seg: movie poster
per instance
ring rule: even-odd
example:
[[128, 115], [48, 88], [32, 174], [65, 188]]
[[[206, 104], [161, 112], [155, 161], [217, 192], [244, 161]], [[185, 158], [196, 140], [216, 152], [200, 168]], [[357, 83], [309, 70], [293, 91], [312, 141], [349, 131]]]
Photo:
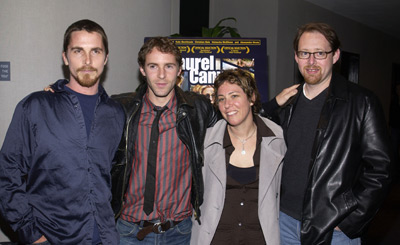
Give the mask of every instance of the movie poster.
[[179, 48], [183, 57], [183, 73], [179, 84], [183, 90], [189, 90], [204, 94], [211, 98], [212, 88], [213, 82], [215, 78], [222, 70], [240, 68], [245, 70], [252, 74], [256, 80], [259, 91], [261, 95], [261, 102], [268, 102], [267, 56], [266, 45], [266, 38], [194, 38], [170, 37]]

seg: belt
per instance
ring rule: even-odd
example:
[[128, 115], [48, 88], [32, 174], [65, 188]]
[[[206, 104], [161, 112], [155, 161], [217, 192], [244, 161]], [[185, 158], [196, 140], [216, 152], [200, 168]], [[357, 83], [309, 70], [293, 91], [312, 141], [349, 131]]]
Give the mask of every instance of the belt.
[[183, 220], [179, 221], [176, 221], [168, 220], [164, 222], [158, 222], [154, 223], [147, 221], [134, 222], [134, 224], [138, 225], [139, 227], [142, 223], [143, 224], [143, 228], [137, 233], [137, 237], [140, 241], [144, 239], [149, 233], [153, 232], [156, 234], [160, 234], [164, 233], [181, 222]]

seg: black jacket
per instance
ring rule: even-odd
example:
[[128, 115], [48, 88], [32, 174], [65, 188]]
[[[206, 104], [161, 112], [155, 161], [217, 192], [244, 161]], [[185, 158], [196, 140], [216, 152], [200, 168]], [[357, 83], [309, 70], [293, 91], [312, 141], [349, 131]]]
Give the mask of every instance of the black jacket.
[[[387, 192], [390, 181], [391, 155], [387, 126], [381, 106], [378, 99], [373, 93], [350, 82], [338, 75], [333, 75], [328, 91], [328, 95], [322, 110], [316, 131], [309, 168], [308, 182], [306, 188], [303, 203], [301, 226], [301, 244], [330, 244], [334, 228], [338, 226], [350, 238], [360, 237], [378, 210]], [[300, 85], [298, 94], [279, 110], [278, 120], [284, 131], [285, 138], [298, 97], [302, 90]]]
[[[192, 174], [192, 186], [191, 201], [193, 206], [196, 219], [200, 216], [199, 208], [203, 201], [203, 194], [204, 190], [201, 169], [203, 165], [203, 147], [204, 139], [207, 127], [213, 126], [217, 120], [217, 115], [211, 104], [206, 97], [192, 92], [185, 92], [176, 85], [175, 92], [177, 99], [177, 133], [179, 138], [186, 146], [189, 151]], [[128, 93], [112, 96], [112, 98], [121, 103], [125, 111], [126, 117], [126, 123], [123, 137], [119, 146], [115, 159], [116, 163], [112, 170], [112, 191], [113, 195], [112, 204], [116, 219], [120, 215], [131, 172], [134, 152], [133, 152], [142, 104], [142, 99], [147, 89], [147, 84], [138, 87], [138, 91], [134, 93]]]

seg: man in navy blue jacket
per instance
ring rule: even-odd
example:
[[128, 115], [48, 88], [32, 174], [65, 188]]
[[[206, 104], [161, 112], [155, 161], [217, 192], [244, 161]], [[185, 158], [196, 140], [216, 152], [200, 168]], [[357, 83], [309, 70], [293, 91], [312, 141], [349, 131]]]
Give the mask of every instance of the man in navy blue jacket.
[[66, 31], [64, 37], [64, 49], [62, 55], [65, 64], [69, 67], [70, 75], [69, 80], [60, 80], [51, 86], [54, 92], [35, 92], [26, 97], [17, 105], [0, 154], [0, 213], [9, 223], [13, 230], [17, 231], [21, 243], [28, 244], [36, 243], [47, 244], [118, 244], [119, 237], [116, 231], [113, 212], [110, 205], [111, 195], [110, 187], [111, 183], [110, 171], [112, 166], [112, 161], [122, 134], [124, 119], [124, 112], [118, 103], [110, 99], [99, 82], [108, 58], [108, 44], [107, 37], [102, 27], [90, 20], [82, 20], [72, 24]]

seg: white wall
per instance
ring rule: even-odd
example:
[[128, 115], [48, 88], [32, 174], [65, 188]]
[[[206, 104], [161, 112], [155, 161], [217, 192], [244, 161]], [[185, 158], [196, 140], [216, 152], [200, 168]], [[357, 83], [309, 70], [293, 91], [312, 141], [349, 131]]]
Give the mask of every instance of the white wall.
[[[63, 77], [61, 53], [64, 33], [67, 27], [74, 22], [81, 19], [90, 19], [102, 25], [108, 35], [110, 52], [107, 72], [104, 81], [104, 85], [109, 94], [133, 91], [138, 85], [137, 73], [138, 69], [136, 60], [138, 52], [145, 36], [168, 35], [179, 32], [179, 0], [50, 0], [0, 0], [0, 61], [11, 61], [11, 81], [0, 81], [0, 144], [2, 144], [16, 104], [24, 97], [34, 91], [39, 90]], [[9, 240], [0, 230], [0, 242]]]

